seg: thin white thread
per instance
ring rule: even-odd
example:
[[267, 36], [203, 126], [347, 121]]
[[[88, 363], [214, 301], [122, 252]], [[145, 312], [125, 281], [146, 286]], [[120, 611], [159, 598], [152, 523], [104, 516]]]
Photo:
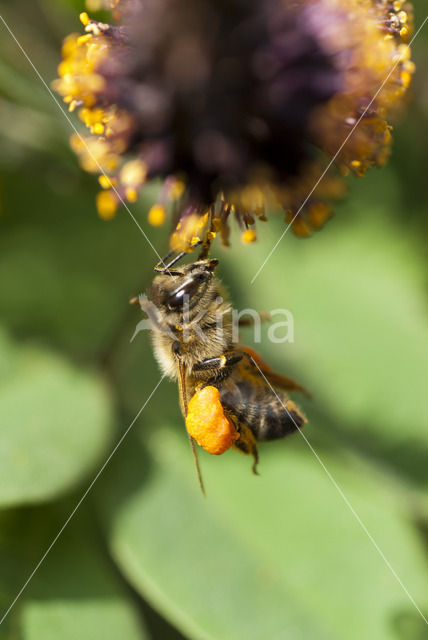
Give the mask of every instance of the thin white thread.
[[388, 560], [383, 552], [350, 502], [337, 482], [305, 435], [302, 429], [299, 428], [297, 424], [277, 393], [264, 374], [255, 360], [250, 356], [253, 363], [290, 418], [299, 433], [303, 438], [331, 482], [367, 536], [388, 568], [424, 621], [428, 626], [428, 621], [423, 613]]
[[104, 470], [119, 447], [122, 443], [141, 414], [164, 379], [166, 375], [163, 375], [158, 382], [126, 430], [120, 438], [114, 448], [97, 473], [60, 529], [25, 582], [12, 602], [0, 620], [0, 627], [32, 579], [63, 532], [81, 505]]

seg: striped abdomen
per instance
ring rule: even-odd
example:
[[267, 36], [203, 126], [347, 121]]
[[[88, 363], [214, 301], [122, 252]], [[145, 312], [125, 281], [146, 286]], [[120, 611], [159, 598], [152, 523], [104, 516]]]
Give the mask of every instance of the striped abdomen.
[[234, 381], [232, 385], [225, 385], [220, 391], [222, 405], [232, 413], [241, 422], [250, 428], [255, 437], [259, 441], [267, 441], [281, 438], [295, 431], [307, 421], [304, 416], [293, 402], [282, 392], [273, 390], [266, 384], [256, 384], [249, 378]]

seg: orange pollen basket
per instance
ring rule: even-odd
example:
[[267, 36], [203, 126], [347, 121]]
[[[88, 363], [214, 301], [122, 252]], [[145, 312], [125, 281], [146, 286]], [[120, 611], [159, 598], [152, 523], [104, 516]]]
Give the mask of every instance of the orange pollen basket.
[[231, 421], [226, 417], [220, 401], [220, 395], [218, 389], [212, 386], [208, 386], [196, 392], [189, 402], [188, 411], [186, 418], [186, 427], [188, 432], [200, 446], [210, 453], [215, 455], [219, 455], [223, 453], [231, 447], [239, 437], [239, 435]]

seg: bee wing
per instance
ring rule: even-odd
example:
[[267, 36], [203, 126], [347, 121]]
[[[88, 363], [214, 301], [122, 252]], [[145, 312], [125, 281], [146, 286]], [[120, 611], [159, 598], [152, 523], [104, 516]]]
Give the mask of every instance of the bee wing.
[[261, 371], [272, 386], [288, 391], [298, 391], [304, 393], [307, 397], [311, 396], [310, 392], [304, 387], [292, 379], [282, 374], [275, 372], [261, 357], [256, 351], [249, 347], [241, 345], [240, 350], [249, 355], [251, 364], [255, 369], [259, 368], [261, 370], [258, 372], [259, 376]]
[[244, 424], [252, 433], [257, 441], [266, 441], [278, 439], [294, 432], [306, 423], [306, 418], [301, 411], [282, 389], [291, 389], [301, 388], [295, 382], [272, 371], [253, 350], [246, 347], [241, 348], [241, 352], [244, 356], [236, 365], [228, 378], [221, 383], [221, 399], [224, 409], [231, 412], [236, 418], [240, 425]]

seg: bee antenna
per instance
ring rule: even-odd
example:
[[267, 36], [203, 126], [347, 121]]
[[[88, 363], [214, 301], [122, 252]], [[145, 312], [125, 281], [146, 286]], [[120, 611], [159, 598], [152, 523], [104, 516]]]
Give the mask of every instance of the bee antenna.
[[[154, 268], [154, 271], [160, 273], [167, 273], [170, 275], [176, 275], [178, 272], [171, 272], [169, 269], [186, 255], [186, 252], [181, 252], [176, 255], [174, 256], [174, 251], [175, 250], [171, 250], [165, 257], [160, 260]], [[172, 255], [173, 257], [172, 259], [168, 262]]]

